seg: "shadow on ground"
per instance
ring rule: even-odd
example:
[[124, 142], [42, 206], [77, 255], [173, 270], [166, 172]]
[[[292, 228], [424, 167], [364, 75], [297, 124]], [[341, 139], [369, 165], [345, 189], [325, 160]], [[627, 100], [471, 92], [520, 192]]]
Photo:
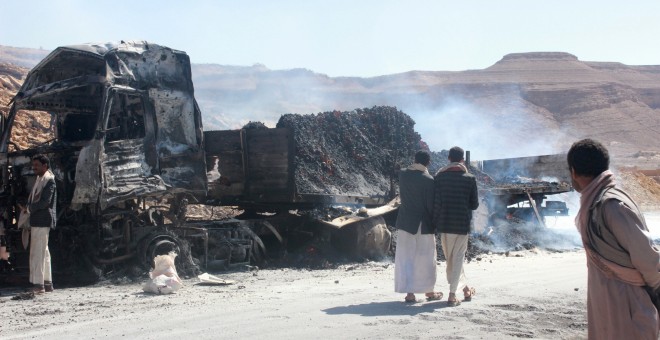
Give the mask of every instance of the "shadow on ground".
[[402, 301], [389, 301], [385, 302], [374, 302], [363, 304], [343, 306], [333, 307], [322, 311], [330, 315], [353, 314], [364, 316], [388, 316], [407, 315], [411, 316], [423, 313], [429, 313], [439, 309], [448, 308], [446, 301], [438, 301], [426, 303], [422, 303], [408, 304]]

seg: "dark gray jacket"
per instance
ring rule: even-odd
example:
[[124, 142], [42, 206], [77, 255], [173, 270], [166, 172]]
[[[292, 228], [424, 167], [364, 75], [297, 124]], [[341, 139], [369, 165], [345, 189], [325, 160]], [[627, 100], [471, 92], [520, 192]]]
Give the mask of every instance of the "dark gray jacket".
[[396, 228], [413, 234], [417, 233], [421, 221], [421, 234], [433, 234], [435, 231], [432, 223], [431, 223], [434, 198], [434, 184], [433, 177], [427, 173], [416, 170], [404, 169], [399, 173], [399, 178], [401, 205], [399, 209], [396, 224]]
[[29, 203], [30, 218], [29, 221], [31, 227], [47, 227], [54, 228], [56, 223], [56, 205], [57, 197], [55, 180], [54, 178], [47, 181], [42, 190], [39, 200], [34, 202]]
[[458, 169], [454, 167], [439, 173], [435, 176], [435, 202], [433, 210], [433, 223], [438, 232], [443, 233], [467, 235], [470, 231], [472, 215], [472, 210], [477, 209], [479, 205], [477, 184], [474, 176]]

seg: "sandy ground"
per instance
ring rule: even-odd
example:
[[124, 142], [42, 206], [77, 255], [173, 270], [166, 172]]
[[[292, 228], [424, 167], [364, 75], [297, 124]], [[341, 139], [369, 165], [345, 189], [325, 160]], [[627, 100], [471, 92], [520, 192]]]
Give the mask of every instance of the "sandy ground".
[[[88, 287], [59, 289], [31, 300], [18, 301], [10, 299], [18, 290], [9, 288], [0, 288], [0, 339], [40, 338], [95, 339], [111, 338], [172, 339], [264, 338], [285, 339], [337, 338], [344, 339], [383, 338], [412, 339], [440, 338], [449, 339], [498, 339], [521, 338], [570, 339], [586, 337], [586, 261], [583, 251], [577, 250], [559, 253], [532, 250], [504, 255], [487, 255], [466, 265], [469, 282], [478, 289], [475, 298], [456, 307], [447, 307], [445, 300], [405, 305], [402, 294], [393, 293], [394, 265], [390, 262], [374, 262], [346, 265], [330, 270], [258, 270], [221, 274], [222, 278], [235, 280], [234, 284], [226, 286], [204, 286], [197, 284], [197, 279], [185, 280], [186, 286], [173, 295], [152, 295], [143, 293], [139, 283], [119, 285], [100, 284]], [[445, 263], [439, 263], [439, 277], [437, 287], [447, 295], [447, 286], [444, 279]]]

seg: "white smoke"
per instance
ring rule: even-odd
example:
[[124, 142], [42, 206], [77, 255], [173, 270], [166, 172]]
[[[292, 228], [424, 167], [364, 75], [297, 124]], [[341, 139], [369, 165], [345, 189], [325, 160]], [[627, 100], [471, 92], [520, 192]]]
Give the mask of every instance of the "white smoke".
[[649, 229], [651, 237], [654, 240], [660, 239], [660, 212], [646, 212], [648, 213], [644, 213], [644, 215], [648, 229]]
[[511, 97], [500, 97], [490, 100], [498, 102], [490, 106], [485, 106], [482, 99], [468, 99], [460, 97], [447, 98], [440, 102], [419, 101], [401, 106], [402, 110], [410, 115], [416, 121], [416, 129], [433, 150], [448, 149], [456, 144], [471, 152], [473, 159], [496, 159], [560, 153], [567, 151], [565, 133], [557, 133], [559, 128], [554, 121], [532, 113], [535, 108], [517, 97]]

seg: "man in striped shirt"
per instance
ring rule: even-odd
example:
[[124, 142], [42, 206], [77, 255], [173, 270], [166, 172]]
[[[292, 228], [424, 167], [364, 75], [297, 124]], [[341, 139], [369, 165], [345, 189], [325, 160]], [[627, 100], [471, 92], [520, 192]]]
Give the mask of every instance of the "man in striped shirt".
[[446, 271], [448, 283], [450, 284], [450, 293], [448, 299], [448, 306], [458, 306], [460, 302], [455, 295], [460, 283], [463, 287], [464, 300], [469, 302], [476, 291], [466, 285], [463, 265], [467, 248], [473, 210], [477, 209], [479, 205], [476, 181], [475, 177], [469, 173], [464, 163], [464, 150], [456, 145], [449, 150], [449, 164], [438, 171], [434, 178], [434, 194], [433, 223], [441, 238], [441, 242], [447, 265]]

